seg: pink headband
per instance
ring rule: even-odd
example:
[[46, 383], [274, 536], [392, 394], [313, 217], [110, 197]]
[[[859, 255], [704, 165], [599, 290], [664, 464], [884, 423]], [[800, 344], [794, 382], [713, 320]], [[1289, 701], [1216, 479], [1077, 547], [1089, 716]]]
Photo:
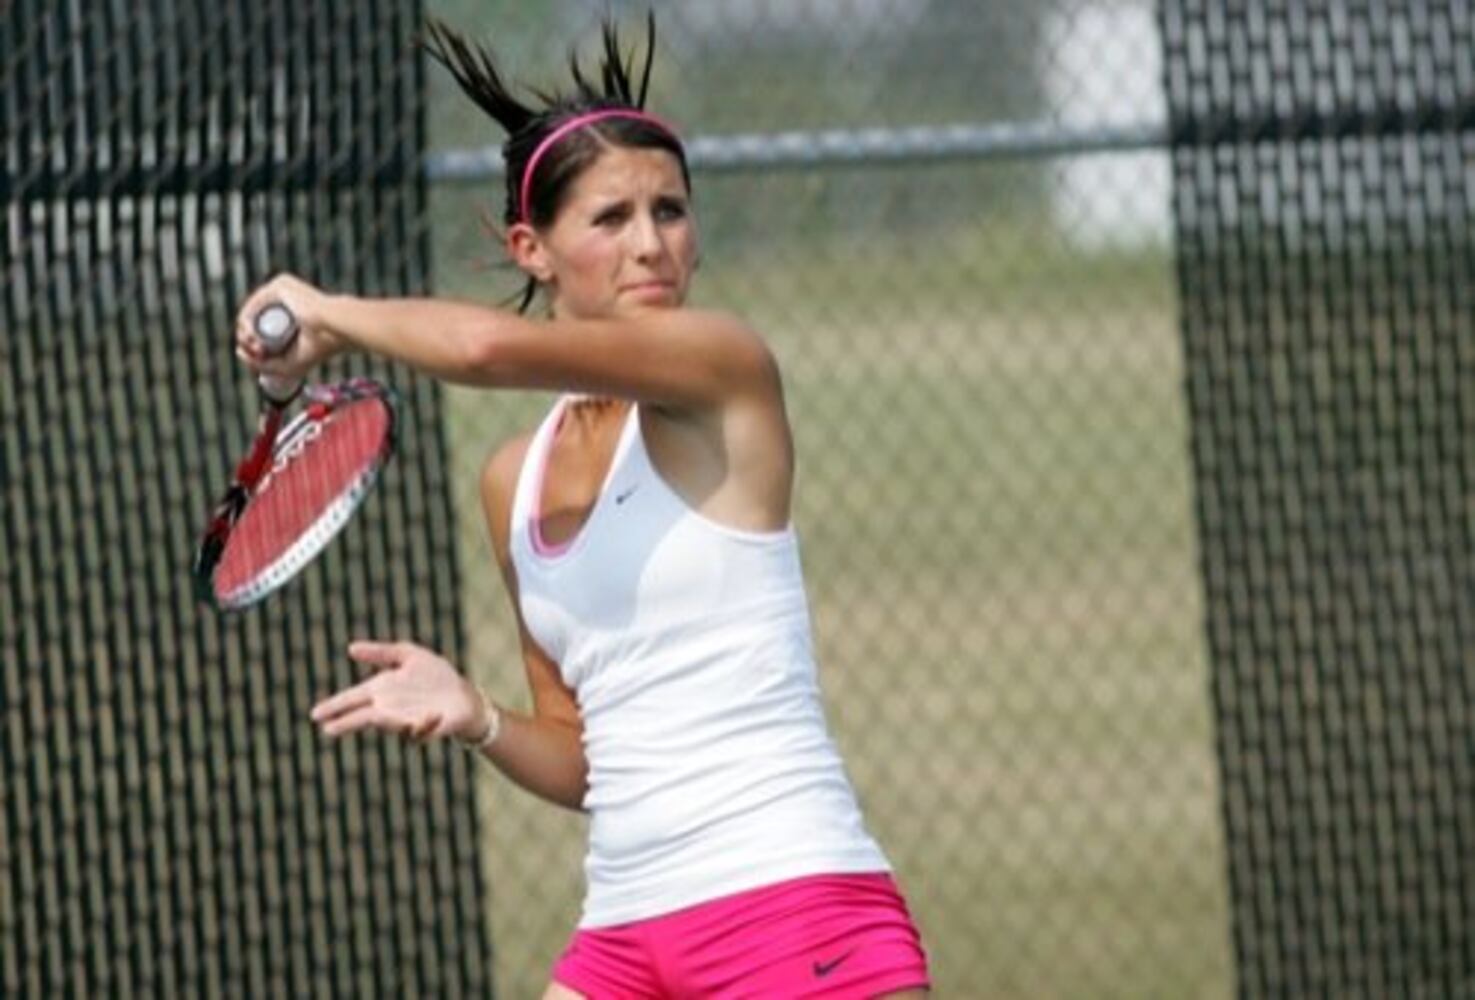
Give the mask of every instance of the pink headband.
[[540, 160], [550, 148], [562, 138], [571, 132], [606, 119], [618, 118], [642, 121], [653, 125], [675, 138], [675, 130], [656, 116], [634, 108], [607, 108], [581, 114], [562, 124], [547, 135], [538, 145], [530, 157], [524, 170], [520, 187], [519, 212], [519, 221], [530, 222], [530, 204], [531, 182]]

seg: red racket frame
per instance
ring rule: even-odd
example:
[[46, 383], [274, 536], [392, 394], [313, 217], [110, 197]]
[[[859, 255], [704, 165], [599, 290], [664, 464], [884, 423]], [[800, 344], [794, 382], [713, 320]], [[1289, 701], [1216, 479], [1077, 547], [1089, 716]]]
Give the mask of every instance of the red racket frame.
[[[376, 400], [384, 406], [387, 424], [381, 445], [371, 461], [369, 476], [353, 502], [355, 508], [364, 501], [378, 475], [395, 450], [397, 423], [397, 397], [393, 391], [375, 380], [359, 377], [338, 384], [308, 386], [303, 393], [307, 401], [301, 413], [284, 427], [284, 419], [288, 404], [265, 398], [257, 433], [246, 455], [236, 467], [231, 483], [215, 507], [198, 545], [192, 570], [196, 596], [203, 602], [221, 611], [238, 610], [260, 602], [306, 567], [318, 553], [314, 552], [274, 584], [262, 589], [255, 589], [243, 600], [222, 600], [215, 585], [215, 576], [236, 528], [276, 464], [309, 433], [306, 428], [313, 421], [324, 425], [336, 410], [367, 400]], [[342, 523], [328, 537], [342, 528]]]

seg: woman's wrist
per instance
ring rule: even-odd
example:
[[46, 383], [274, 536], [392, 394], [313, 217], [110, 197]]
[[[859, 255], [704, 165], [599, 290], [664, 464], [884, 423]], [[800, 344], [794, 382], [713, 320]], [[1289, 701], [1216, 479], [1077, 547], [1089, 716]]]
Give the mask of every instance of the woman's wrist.
[[325, 295], [321, 328], [330, 346], [330, 356], [337, 356], [351, 351], [357, 346], [350, 332], [358, 320], [358, 312], [362, 309], [363, 301], [360, 297], [347, 293], [330, 293]]
[[486, 721], [484, 726], [479, 732], [459, 739], [467, 748], [483, 752], [493, 745], [501, 732], [501, 713], [495, 704], [478, 688], [473, 688], [475, 695], [481, 703]]

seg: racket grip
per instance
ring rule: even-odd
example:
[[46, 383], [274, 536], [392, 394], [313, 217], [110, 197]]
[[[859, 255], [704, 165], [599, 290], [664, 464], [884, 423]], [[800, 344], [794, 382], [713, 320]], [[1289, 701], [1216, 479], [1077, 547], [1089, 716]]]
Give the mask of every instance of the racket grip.
[[[269, 356], [280, 355], [289, 349], [298, 335], [299, 329], [295, 316], [283, 303], [273, 303], [266, 306], [257, 313], [253, 321], [254, 331], [261, 343], [265, 354]], [[257, 379], [261, 390], [267, 398], [279, 404], [284, 404], [290, 401], [301, 388], [303, 379], [264, 374]]]

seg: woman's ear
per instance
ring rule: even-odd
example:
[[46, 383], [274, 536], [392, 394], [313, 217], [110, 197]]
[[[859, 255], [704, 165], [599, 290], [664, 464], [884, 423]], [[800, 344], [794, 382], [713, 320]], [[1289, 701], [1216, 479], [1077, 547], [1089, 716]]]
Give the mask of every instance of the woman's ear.
[[540, 236], [532, 226], [523, 222], [512, 224], [507, 230], [505, 239], [507, 255], [519, 269], [541, 284], [547, 284], [553, 278], [553, 271], [546, 249]]

